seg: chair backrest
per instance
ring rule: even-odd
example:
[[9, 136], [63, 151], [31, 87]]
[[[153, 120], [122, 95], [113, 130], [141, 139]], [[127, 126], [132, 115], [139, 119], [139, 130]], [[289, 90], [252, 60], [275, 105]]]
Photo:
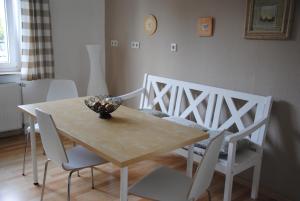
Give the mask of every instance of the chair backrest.
[[176, 84], [176, 80], [169, 79], [164, 77], [154, 76], [146, 74], [144, 78], [144, 82], [143, 87], [145, 89], [141, 96], [140, 105], [140, 109], [155, 109], [173, 116], [173, 114], [177, 88]]
[[216, 164], [218, 160], [219, 153], [222, 143], [224, 140], [224, 133], [222, 130], [221, 133], [211, 140], [209, 145], [205, 152], [203, 157], [199, 164], [193, 180], [193, 182], [190, 191], [188, 195], [188, 200], [195, 200], [207, 190], [210, 185], [214, 172]]
[[52, 80], [50, 84], [47, 96], [47, 101], [54, 101], [63, 99], [74, 98], [78, 97], [78, 94], [75, 82], [71, 80]]
[[59, 165], [68, 162], [68, 159], [63, 145], [58, 135], [56, 127], [52, 118], [51, 115], [44, 112], [36, 108], [36, 112], [37, 120], [39, 126], [42, 143], [46, 154], [48, 158], [49, 159]]

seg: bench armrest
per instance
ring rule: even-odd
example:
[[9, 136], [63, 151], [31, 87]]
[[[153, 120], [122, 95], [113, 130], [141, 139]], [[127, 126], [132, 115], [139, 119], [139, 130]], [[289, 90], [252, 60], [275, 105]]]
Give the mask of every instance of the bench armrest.
[[269, 119], [268, 117], [265, 118], [260, 120], [255, 123], [244, 130], [232, 135], [230, 135], [226, 137], [226, 141], [231, 142], [237, 142], [239, 140], [243, 139], [245, 137], [250, 135], [258, 129], [263, 126], [267, 124]]
[[117, 98], [121, 98], [123, 100], [127, 100], [138, 96], [142, 93], [144, 93], [145, 89], [143, 88], [139, 88], [141, 89], [138, 89], [134, 91], [128, 93], [120, 96], [117, 96]]

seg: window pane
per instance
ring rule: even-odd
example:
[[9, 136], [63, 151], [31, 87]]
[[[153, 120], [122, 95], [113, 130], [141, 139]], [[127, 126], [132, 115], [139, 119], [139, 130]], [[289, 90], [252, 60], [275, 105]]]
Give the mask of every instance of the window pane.
[[7, 32], [7, 22], [6, 18], [5, 5], [4, 0], [0, 0], [0, 63], [9, 63], [8, 47]]

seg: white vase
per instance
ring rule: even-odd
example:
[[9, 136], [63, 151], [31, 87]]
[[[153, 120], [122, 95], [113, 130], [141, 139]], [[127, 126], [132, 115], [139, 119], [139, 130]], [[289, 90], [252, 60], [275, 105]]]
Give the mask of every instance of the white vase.
[[108, 91], [105, 76], [105, 70], [103, 66], [101, 64], [101, 46], [99, 45], [86, 45], [87, 50], [88, 52], [90, 63], [90, 73], [88, 86], [87, 91], [87, 96], [104, 95], [108, 95]]

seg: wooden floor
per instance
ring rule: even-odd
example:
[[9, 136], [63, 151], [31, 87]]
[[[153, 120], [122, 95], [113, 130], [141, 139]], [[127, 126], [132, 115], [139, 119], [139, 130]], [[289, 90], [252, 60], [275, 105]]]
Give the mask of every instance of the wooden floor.
[[[34, 186], [32, 183], [32, 175], [30, 158], [30, 154], [28, 154], [26, 165], [26, 176], [22, 176], [22, 163], [24, 148], [24, 136], [16, 136], [7, 138], [0, 138], [0, 201], [23, 201], [40, 200], [41, 186]], [[110, 163], [96, 168], [94, 173], [95, 175], [95, 189], [91, 190], [91, 183], [90, 170], [82, 170], [79, 178], [75, 173], [72, 179], [72, 183], [71, 194], [72, 200], [89, 201], [119, 201], [119, 169]], [[133, 166], [129, 167], [129, 185], [133, 183], [162, 164], [176, 169], [184, 171], [186, 165], [184, 159], [178, 156], [171, 154], [160, 156], [137, 164]], [[50, 162], [49, 166], [44, 200], [50, 200], [57, 201], [66, 200], [67, 194], [67, 175], [69, 174]], [[212, 197], [212, 201], [218, 201], [222, 200], [223, 192], [224, 177], [219, 174], [215, 174], [211, 187]], [[233, 201], [250, 201], [250, 189], [235, 183], [233, 193]], [[38, 140], [38, 159], [39, 181], [41, 184], [42, 179], [44, 164], [46, 158], [42, 153], [41, 144]], [[129, 201], [144, 201], [146, 200], [133, 196], [129, 196]], [[270, 201], [273, 200], [261, 196], [260, 201]], [[72, 146], [70, 142], [64, 141], [66, 148]], [[205, 194], [199, 201], [204, 201], [208, 200]]]

